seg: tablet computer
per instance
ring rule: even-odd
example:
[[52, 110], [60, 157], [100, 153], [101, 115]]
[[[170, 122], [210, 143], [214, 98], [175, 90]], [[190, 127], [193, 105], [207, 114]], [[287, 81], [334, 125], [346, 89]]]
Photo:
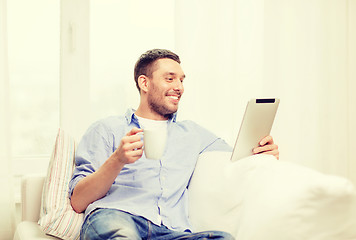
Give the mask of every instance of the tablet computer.
[[259, 146], [259, 142], [265, 137], [269, 135], [272, 127], [279, 104], [280, 100], [275, 98], [269, 99], [251, 99], [247, 104], [246, 109], [244, 115], [233, 151], [231, 158], [231, 161], [236, 161], [245, 157], [253, 155], [253, 149]]

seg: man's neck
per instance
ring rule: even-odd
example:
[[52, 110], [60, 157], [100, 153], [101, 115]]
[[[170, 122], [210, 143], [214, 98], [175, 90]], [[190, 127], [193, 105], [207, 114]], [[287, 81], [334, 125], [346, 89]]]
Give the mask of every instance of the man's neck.
[[161, 115], [155, 112], [148, 108], [144, 108], [140, 105], [136, 111], [135, 114], [137, 116], [148, 119], [162, 121], [170, 119], [172, 116], [172, 114], [165, 115]]

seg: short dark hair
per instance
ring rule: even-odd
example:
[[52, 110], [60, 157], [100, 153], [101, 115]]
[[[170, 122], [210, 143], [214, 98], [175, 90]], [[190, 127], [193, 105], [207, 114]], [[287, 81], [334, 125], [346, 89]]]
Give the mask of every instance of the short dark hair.
[[136, 86], [140, 92], [140, 88], [138, 82], [138, 78], [140, 75], [144, 75], [148, 77], [152, 77], [152, 75], [154, 68], [154, 64], [157, 60], [161, 59], [166, 58], [172, 59], [180, 64], [180, 59], [178, 55], [168, 50], [164, 49], [154, 49], [146, 51], [144, 54], [142, 54], [138, 60], [135, 65], [134, 72], [134, 77], [136, 84]]

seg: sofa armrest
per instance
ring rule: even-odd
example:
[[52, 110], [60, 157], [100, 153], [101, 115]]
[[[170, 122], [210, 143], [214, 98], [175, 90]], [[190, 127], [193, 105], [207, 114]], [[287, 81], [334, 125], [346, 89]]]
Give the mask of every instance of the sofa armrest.
[[39, 175], [27, 175], [22, 178], [21, 185], [21, 190], [22, 212], [22, 221], [26, 221], [37, 222], [39, 219], [41, 203], [42, 191], [45, 176]]
[[13, 240], [57, 240], [59, 239], [45, 234], [40, 228], [40, 227], [36, 222], [28, 221], [24, 221], [20, 223], [19, 224], [16, 229]]
[[356, 239], [356, 189], [350, 181], [342, 177], [327, 175], [306, 167], [276, 159], [269, 155], [256, 155], [234, 162], [230, 161], [231, 153], [219, 152], [207, 152], [200, 156], [189, 187], [189, 208], [190, 219], [195, 230], [199, 231], [212, 230], [218, 230], [227, 231], [240, 240], [260, 240], [271, 239], [275, 240], [298, 239], [348, 240]]

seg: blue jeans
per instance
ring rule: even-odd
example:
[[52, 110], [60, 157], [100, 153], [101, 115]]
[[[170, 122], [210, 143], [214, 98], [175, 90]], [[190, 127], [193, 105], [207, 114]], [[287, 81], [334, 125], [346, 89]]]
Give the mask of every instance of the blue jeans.
[[144, 218], [132, 215], [128, 213], [113, 209], [97, 209], [87, 217], [82, 227], [80, 237], [81, 240], [103, 240], [114, 239], [143, 240], [149, 239], [156, 240], [185, 239], [193, 240], [200, 239], [219, 239], [232, 240], [234, 239], [229, 233], [218, 231], [209, 231], [197, 233], [185, 232], [179, 232], [171, 230], [162, 225], [161, 227], [153, 224]]

